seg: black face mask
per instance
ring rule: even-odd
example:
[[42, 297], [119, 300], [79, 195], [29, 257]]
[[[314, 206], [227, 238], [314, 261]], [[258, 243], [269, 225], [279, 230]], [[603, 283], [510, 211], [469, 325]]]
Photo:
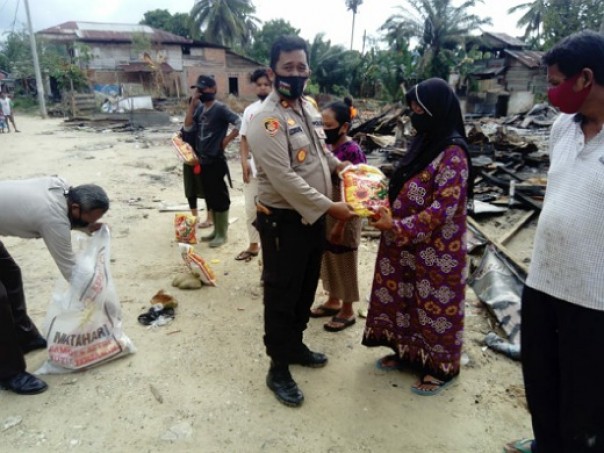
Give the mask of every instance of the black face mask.
[[298, 99], [302, 96], [305, 84], [309, 77], [301, 76], [284, 76], [276, 75], [276, 88], [277, 92], [287, 99], [292, 100]]
[[260, 94], [256, 96], [262, 101], [264, 101], [268, 96], [268, 94]]
[[204, 103], [207, 102], [214, 101], [215, 99], [216, 94], [214, 93], [202, 93], [200, 97], [200, 101]]
[[341, 127], [335, 127], [337, 128], [329, 129], [324, 129], [325, 135], [326, 135], [325, 142], [327, 144], [334, 145], [332, 144], [338, 143], [337, 142], [343, 134], [340, 131]]
[[417, 133], [425, 133], [429, 131], [432, 127], [432, 117], [426, 113], [422, 114], [418, 114], [414, 112], [410, 116], [411, 123], [413, 127]]
[[74, 229], [83, 229], [87, 228], [90, 224], [89, 222], [82, 221], [81, 217], [78, 219], [70, 219], [71, 228]]

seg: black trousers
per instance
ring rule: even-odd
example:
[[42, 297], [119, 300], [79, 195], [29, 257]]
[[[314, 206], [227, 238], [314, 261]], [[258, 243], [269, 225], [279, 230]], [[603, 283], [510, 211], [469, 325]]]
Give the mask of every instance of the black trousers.
[[322, 254], [325, 243], [325, 226], [323, 217], [312, 225], [305, 225], [297, 211], [271, 208], [272, 214], [268, 215], [261, 213], [257, 215], [256, 224], [260, 234], [263, 258], [264, 300], [264, 323], [265, 329], [264, 342], [267, 354], [276, 362], [289, 363], [301, 354], [308, 350], [303, 341], [303, 333], [307, 326], [319, 279]]
[[20, 268], [9, 254], [4, 245], [0, 241], [0, 379], [5, 379], [25, 370], [26, 366], [20, 345], [36, 338], [40, 335], [37, 329], [27, 314]]
[[202, 176], [201, 180], [208, 209], [217, 212], [222, 212], [228, 210], [230, 206], [230, 200], [228, 188], [225, 179], [228, 173], [227, 161], [216, 161], [218, 162], [207, 164], [202, 164]]
[[533, 429], [536, 441], [537, 453], [561, 453], [604, 452], [604, 386], [602, 380], [604, 376], [604, 311], [588, 309], [561, 300], [526, 286], [522, 298], [522, 330], [521, 345], [522, 365], [528, 405], [531, 413]]

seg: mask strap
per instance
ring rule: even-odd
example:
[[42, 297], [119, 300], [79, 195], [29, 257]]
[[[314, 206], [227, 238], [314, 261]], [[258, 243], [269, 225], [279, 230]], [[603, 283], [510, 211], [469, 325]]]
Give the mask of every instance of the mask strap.
[[418, 85], [416, 85], [415, 88], [415, 93], [417, 101], [425, 112], [429, 114], [430, 117], [433, 117], [433, 115], [428, 108], [424, 105], [419, 96], [418, 89]]

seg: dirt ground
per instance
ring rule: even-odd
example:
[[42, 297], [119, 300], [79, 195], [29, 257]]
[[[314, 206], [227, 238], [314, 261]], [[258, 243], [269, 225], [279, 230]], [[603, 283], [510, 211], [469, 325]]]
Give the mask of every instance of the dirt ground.
[[[61, 120], [16, 116], [17, 123], [22, 132], [0, 135], [0, 179], [7, 179], [59, 174], [74, 185], [93, 182], [103, 186], [111, 197], [112, 207], [104, 219], [112, 228], [112, 273], [122, 305], [124, 330], [137, 347], [137, 353], [81, 373], [44, 376], [50, 387], [43, 395], [27, 397], [0, 390], [0, 450], [4, 452], [112, 451], [117, 452], [428, 452], [433, 453], [500, 452], [504, 442], [531, 434], [519, 364], [484, 347], [481, 341], [493, 324], [472, 292], [468, 290], [464, 349], [468, 360], [457, 383], [436, 397], [415, 396], [408, 389], [417, 377], [407, 373], [377, 371], [374, 365], [377, 359], [390, 351], [383, 348], [368, 349], [360, 344], [364, 323], [362, 318], [351, 328], [336, 334], [323, 331], [324, 319], [312, 320], [304, 338], [312, 349], [327, 353], [330, 364], [323, 369], [291, 368], [307, 399], [300, 409], [281, 406], [264, 384], [268, 363], [262, 343], [263, 324], [259, 258], [247, 263], [233, 260], [247, 244], [239, 160], [230, 161], [233, 180], [231, 217], [239, 219], [230, 226], [228, 244], [216, 250], [200, 244], [197, 249], [211, 264], [218, 276], [218, 287], [185, 292], [171, 287], [172, 277], [184, 268], [173, 233], [173, 213], [159, 213], [161, 203], [184, 204], [180, 168], [169, 144], [169, 129], [136, 133], [97, 132], [67, 129]], [[56, 280], [61, 277], [42, 241], [1, 238], [22, 269], [30, 314], [41, 328]], [[149, 299], [161, 288], [179, 299], [175, 321], [168, 325], [151, 329], [137, 323], [137, 316], [149, 307]], [[369, 293], [378, 241], [364, 238], [360, 251], [361, 294]], [[27, 355], [28, 371], [35, 371], [47, 359], [45, 350]], [[325, 298], [320, 288], [317, 299]]]

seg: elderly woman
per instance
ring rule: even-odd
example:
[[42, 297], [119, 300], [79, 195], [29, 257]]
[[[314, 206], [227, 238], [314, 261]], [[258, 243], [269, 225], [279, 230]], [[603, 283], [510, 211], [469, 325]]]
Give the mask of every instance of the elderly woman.
[[440, 79], [429, 79], [413, 87], [405, 96], [411, 111], [411, 122], [417, 132], [407, 153], [390, 180], [389, 192], [390, 210], [383, 208], [376, 213], [373, 225], [383, 232], [378, 253], [367, 321], [363, 339], [364, 346], [388, 346], [395, 352], [378, 360], [377, 367], [386, 370], [400, 370], [407, 367], [419, 369], [421, 377], [411, 388], [413, 392], [422, 395], [434, 395], [441, 391], [459, 374], [463, 332], [466, 253], [465, 233], [468, 195], [472, 189], [468, 187], [471, 162], [468, 155], [462, 115], [458, 99], [446, 82]]

